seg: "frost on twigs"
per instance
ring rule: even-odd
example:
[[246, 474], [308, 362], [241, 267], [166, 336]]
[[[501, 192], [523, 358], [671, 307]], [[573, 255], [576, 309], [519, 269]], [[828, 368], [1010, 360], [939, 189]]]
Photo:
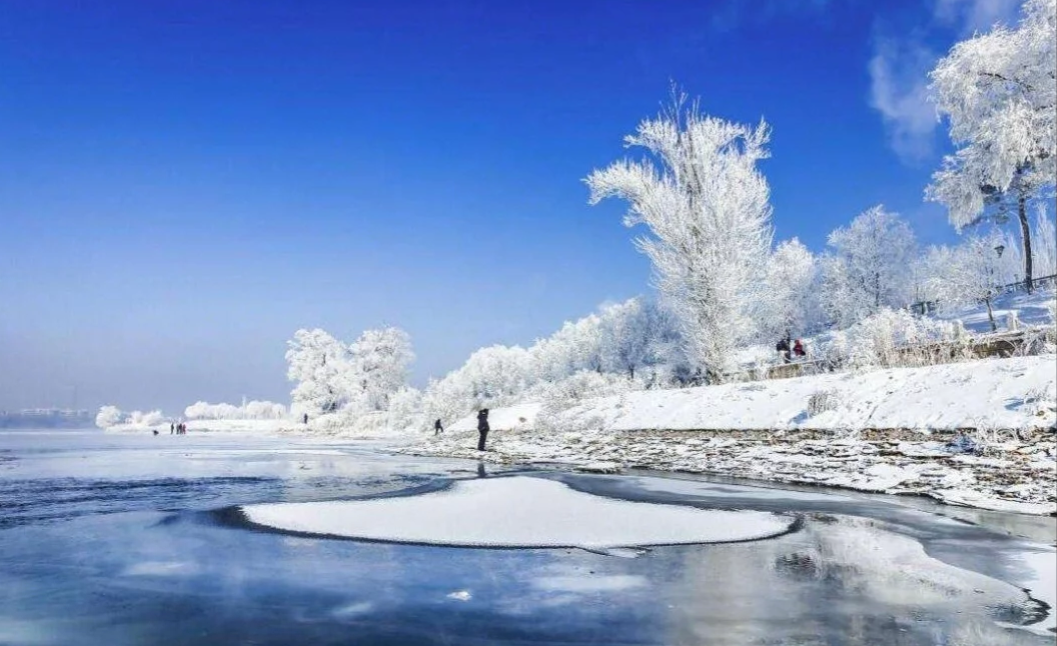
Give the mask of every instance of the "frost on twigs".
[[649, 233], [636, 240], [637, 247], [651, 259], [659, 291], [672, 308], [694, 364], [704, 366], [711, 381], [730, 371], [733, 351], [756, 332], [751, 307], [759, 299], [763, 272], [772, 238], [769, 186], [756, 164], [770, 155], [766, 148], [771, 128], [763, 121], [756, 127], [733, 123], [701, 113], [696, 102], [689, 102], [686, 95], [675, 92], [670, 107], [655, 118], [643, 120], [634, 134], [625, 137], [626, 147], [639, 149], [645, 154], [637, 160], [624, 159], [586, 177], [592, 205], [612, 196], [628, 203], [626, 226], [646, 225]]
[[810, 395], [807, 405], [807, 412], [810, 417], [825, 412], [838, 410], [841, 404], [839, 394], [836, 390], [821, 390]]

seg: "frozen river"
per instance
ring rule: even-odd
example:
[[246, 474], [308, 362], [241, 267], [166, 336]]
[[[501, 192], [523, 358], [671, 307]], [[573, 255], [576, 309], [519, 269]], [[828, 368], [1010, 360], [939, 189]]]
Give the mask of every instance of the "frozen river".
[[[460, 460], [425, 459], [387, 454], [374, 445], [244, 437], [114, 436], [95, 432], [0, 432], [0, 645], [340, 644], [371, 645], [479, 644], [836, 645], [854, 644], [951, 645], [1053, 644], [1055, 519], [959, 510], [918, 501], [799, 488], [791, 490], [696, 478], [584, 475], [555, 470], [498, 468]], [[665, 514], [694, 514], [704, 510], [788, 520], [786, 530], [755, 540], [628, 549], [597, 547], [599, 517], [546, 508], [549, 500], [626, 514], [628, 509], [662, 515], [625, 530], [663, 544]], [[427, 545], [433, 527], [449, 543], [464, 535], [503, 535], [518, 544], [518, 524], [561, 519], [563, 542], [584, 534], [586, 547], [496, 549]], [[367, 502], [356, 521], [408, 532], [408, 542], [339, 538], [331, 506], [310, 507], [273, 504], [351, 501]], [[331, 524], [269, 528], [249, 520], [276, 510], [331, 516]], [[501, 504], [518, 481], [543, 494], [528, 503]], [[451, 513], [430, 515], [433, 494]], [[443, 496], [462, 487], [469, 495], [452, 502]], [[476, 504], [489, 491], [501, 493], [497, 502]]]

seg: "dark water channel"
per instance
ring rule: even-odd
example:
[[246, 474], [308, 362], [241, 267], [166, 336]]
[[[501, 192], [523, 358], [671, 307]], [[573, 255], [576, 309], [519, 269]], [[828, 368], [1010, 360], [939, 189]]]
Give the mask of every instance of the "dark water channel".
[[776, 538], [742, 543], [664, 547], [607, 554], [576, 549], [477, 549], [377, 543], [301, 536], [248, 528], [221, 510], [252, 503], [333, 500], [435, 488], [452, 479], [479, 477], [476, 463], [388, 455], [369, 445], [235, 437], [119, 437], [90, 433], [0, 433], [0, 644], [13, 646], [231, 644], [470, 645], [485, 644], [831, 645], [860, 644], [939, 645], [1054, 644], [1047, 604], [1023, 589], [1032, 576], [1024, 555], [1043, 553], [1054, 543], [1053, 521], [1002, 514], [948, 518], [944, 508], [916, 508], [880, 497], [838, 495], [834, 492], [751, 487], [743, 483], [636, 476], [591, 476], [558, 471], [485, 468], [487, 478], [519, 473], [560, 480], [574, 489], [612, 498], [726, 509], [750, 509], [797, 514], [799, 530]]

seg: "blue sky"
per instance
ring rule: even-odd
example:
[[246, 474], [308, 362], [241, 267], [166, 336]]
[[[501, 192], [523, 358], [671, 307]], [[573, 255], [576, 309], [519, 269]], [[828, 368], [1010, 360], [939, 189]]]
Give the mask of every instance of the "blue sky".
[[817, 252], [830, 231], [880, 201], [908, 218], [925, 244], [955, 238], [940, 207], [922, 203], [922, 191], [946, 144], [921, 96], [928, 64], [971, 30], [1015, 15], [1016, 2], [1000, 0], [727, 0], [659, 3], [604, 0], [321, 2], [116, 0], [106, 3], [0, 1], [0, 408], [53, 405], [162, 407], [174, 413], [197, 399], [287, 398], [283, 344], [298, 327], [319, 327], [350, 341], [363, 329], [392, 323], [409, 331], [417, 348], [416, 383], [457, 367], [473, 349], [493, 343], [526, 344], [603, 303], [649, 292], [649, 265], [633, 248], [617, 202], [589, 208], [582, 177], [623, 155], [621, 137], [659, 109], [674, 79], [712, 114], [733, 120], [772, 123], [772, 158], [761, 167], [772, 185], [776, 238], [798, 237]]

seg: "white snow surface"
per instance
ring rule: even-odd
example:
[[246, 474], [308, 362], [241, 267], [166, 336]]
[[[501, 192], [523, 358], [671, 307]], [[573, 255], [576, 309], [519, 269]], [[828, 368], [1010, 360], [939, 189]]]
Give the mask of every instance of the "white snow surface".
[[[1034, 293], [1014, 292], [1003, 294], [997, 297], [992, 304], [992, 311], [1000, 331], [1005, 330], [1010, 313], [1014, 313], [1022, 326], [1052, 325], [1053, 321], [1048, 306], [1056, 298], [1053, 288], [1039, 288]], [[986, 334], [991, 332], [990, 321], [985, 304], [981, 303], [961, 308], [949, 313], [941, 313], [934, 317], [941, 320], [960, 321], [965, 328], [973, 333]]]
[[1030, 544], [1031, 551], [1022, 552], [1017, 556], [1030, 574], [1017, 582], [1029, 591], [1032, 597], [1048, 604], [1050, 611], [1043, 621], [1030, 627], [1031, 631], [1051, 638], [1057, 625], [1057, 551], [1051, 546], [1035, 544]]
[[617, 500], [577, 491], [560, 482], [531, 477], [517, 476], [455, 482], [449, 490], [413, 496], [351, 501], [265, 504], [242, 507], [250, 522], [284, 530], [363, 539], [456, 546], [501, 547], [582, 547], [592, 549], [654, 545], [724, 542], [767, 538], [787, 531], [795, 518], [765, 512], [710, 510], [681, 506]]
[[[1052, 408], [1038, 408], [1057, 399], [1057, 356], [1044, 355], [919, 367], [886, 369], [860, 373], [837, 373], [796, 378], [671, 390], [650, 390], [588, 400], [560, 414], [560, 419], [570, 428], [615, 431], [656, 430], [794, 430], [912, 429], [921, 431], [972, 428], [1026, 429], [1048, 427], [1055, 422]], [[491, 410], [489, 419], [492, 430], [518, 430], [532, 426], [540, 406], [533, 404]], [[806, 410], [812, 394], [833, 392], [836, 408], [812, 415]], [[476, 429], [476, 416], [467, 416], [451, 426], [452, 431]]]

